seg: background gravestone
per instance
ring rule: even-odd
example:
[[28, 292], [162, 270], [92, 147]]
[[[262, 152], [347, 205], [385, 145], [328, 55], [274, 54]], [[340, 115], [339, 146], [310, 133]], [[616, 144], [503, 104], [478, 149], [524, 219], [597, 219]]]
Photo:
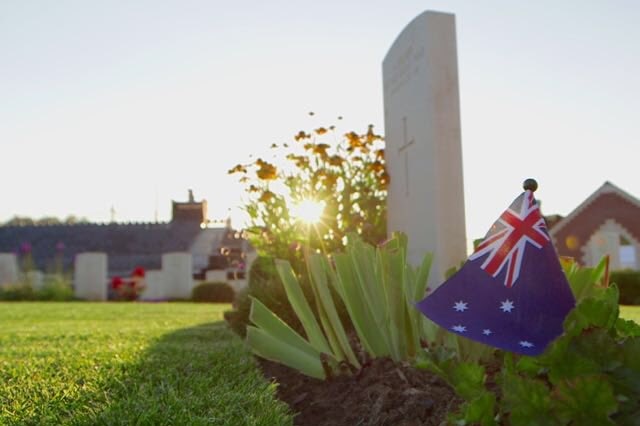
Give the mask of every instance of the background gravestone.
[[426, 252], [433, 252], [434, 259], [429, 282], [431, 289], [442, 283], [446, 270], [466, 259], [466, 242], [463, 183], [455, 22], [455, 15], [433, 12], [424, 12], [413, 20], [398, 36], [383, 61], [383, 76], [386, 150], [385, 154], [390, 180], [388, 195], [388, 232], [399, 231], [405, 232], [409, 238], [408, 260], [414, 265], [418, 265]]
[[205, 276], [205, 281], [208, 282], [227, 282], [227, 274], [226, 270], [207, 270]]
[[12, 253], [0, 253], [0, 285], [7, 284], [14, 284], [18, 282], [18, 263], [16, 255]]
[[162, 270], [165, 290], [168, 298], [179, 299], [190, 299], [192, 290], [194, 286], [193, 273], [193, 264], [191, 254], [187, 252], [175, 252], [162, 255]]
[[33, 271], [29, 271], [24, 274], [25, 281], [31, 285], [32, 289], [37, 290], [41, 290], [44, 286], [44, 273], [40, 271], [34, 270]]
[[162, 300], [168, 298], [162, 270], [150, 270], [145, 272], [145, 281], [146, 287], [142, 294], [140, 298], [143, 300]]
[[103, 253], [90, 252], [92, 253], [81, 253], [77, 255], [75, 261], [74, 275], [75, 297], [82, 299], [100, 301], [107, 300], [107, 255]]

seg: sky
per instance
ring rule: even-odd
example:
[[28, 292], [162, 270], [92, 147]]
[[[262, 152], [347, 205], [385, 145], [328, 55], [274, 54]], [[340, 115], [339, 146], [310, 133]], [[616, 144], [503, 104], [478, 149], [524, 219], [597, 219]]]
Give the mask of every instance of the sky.
[[640, 136], [640, 2], [631, 1], [412, 1], [194, 1], [67, 1], [0, 0], [0, 223], [16, 215], [35, 217], [74, 215], [101, 222], [110, 220], [113, 206], [117, 221], [169, 221], [172, 200], [185, 201], [190, 188], [198, 199], [208, 199], [210, 219], [233, 218], [235, 227], [242, 227], [244, 194], [236, 176], [226, 174], [229, 168], [259, 156], [269, 159], [271, 143], [290, 141], [296, 132], [334, 123], [342, 115], [339, 129], [365, 131], [368, 123], [384, 134], [381, 63], [393, 40], [412, 19], [426, 9], [456, 14], [467, 237], [479, 239], [521, 190], [524, 178], [537, 178], [543, 214], [568, 214], [607, 180], [640, 198], [638, 163]]

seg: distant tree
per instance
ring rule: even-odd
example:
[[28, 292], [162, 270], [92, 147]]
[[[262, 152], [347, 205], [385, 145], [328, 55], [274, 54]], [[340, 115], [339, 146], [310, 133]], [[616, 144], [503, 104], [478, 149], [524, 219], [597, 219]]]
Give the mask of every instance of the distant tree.
[[19, 216], [17, 215], [15, 216], [14, 216], [3, 224], [5, 226], [33, 226], [35, 221], [31, 218], [23, 216]]
[[34, 223], [37, 225], [43, 226], [52, 225], [59, 225], [63, 222], [58, 218], [53, 216], [46, 216], [35, 220]]
[[63, 224], [70, 225], [82, 223], [87, 223], [88, 219], [85, 217], [80, 217], [73, 215], [68, 215], [64, 220], [53, 216], [46, 216], [41, 218], [35, 219], [25, 216], [16, 215], [1, 225], [6, 226], [44, 226], [59, 225]]
[[63, 223], [68, 225], [72, 225], [82, 223], [86, 223], [90, 221], [85, 217], [80, 217], [73, 215], [69, 215], [64, 219]]

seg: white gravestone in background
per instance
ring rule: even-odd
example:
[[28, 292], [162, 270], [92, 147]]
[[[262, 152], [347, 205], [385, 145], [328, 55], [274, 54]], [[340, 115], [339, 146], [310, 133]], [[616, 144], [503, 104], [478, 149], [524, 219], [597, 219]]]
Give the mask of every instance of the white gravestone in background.
[[205, 281], [208, 282], [227, 282], [227, 274], [226, 270], [208, 270], [205, 274]]
[[455, 22], [455, 15], [433, 12], [424, 12], [413, 20], [398, 36], [383, 61], [383, 70], [386, 158], [390, 181], [388, 192], [388, 232], [401, 231], [409, 236], [408, 260], [416, 267], [426, 253], [431, 252], [435, 255], [429, 281], [431, 290], [441, 284], [447, 269], [460, 264], [466, 257], [466, 242], [463, 183]]
[[0, 285], [7, 284], [14, 284], [18, 282], [18, 265], [17, 256], [12, 253], [0, 253]]
[[164, 281], [163, 272], [160, 270], [150, 270], [145, 272], [145, 281], [146, 287], [141, 296], [141, 300], [160, 300], [167, 299], [168, 297]]
[[193, 262], [191, 254], [186, 252], [163, 253], [162, 260], [162, 269], [165, 288], [168, 298], [190, 299], [192, 290], [194, 286], [194, 281], [192, 275]]
[[42, 271], [33, 270], [35, 271], [30, 271], [25, 274], [25, 279], [31, 286], [35, 290], [41, 290], [44, 286], [44, 275]]
[[104, 253], [82, 253], [77, 255], [75, 261], [74, 278], [75, 296], [81, 299], [101, 301], [107, 300], [107, 255]]

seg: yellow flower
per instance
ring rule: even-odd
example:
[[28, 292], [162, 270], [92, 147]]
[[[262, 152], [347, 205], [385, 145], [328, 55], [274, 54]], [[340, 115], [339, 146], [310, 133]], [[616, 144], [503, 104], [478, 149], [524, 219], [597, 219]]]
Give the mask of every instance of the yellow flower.
[[277, 178], [277, 168], [273, 165], [261, 159], [257, 159], [256, 164], [260, 167], [256, 172], [259, 179], [266, 180], [273, 180]]
[[380, 182], [384, 187], [388, 186], [388, 185], [390, 181], [390, 177], [386, 171], [380, 176]]
[[333, 166], [341, 166], [344, 161], [344, 159], [338, 155], [334, 155], [329, 158], [329, 164]]
[[268, 190], [267, 190], [263, 192], [259, 199], [259, 202], [263, 202], [265, 203], [271, 201], [275, 196], [276, 195], [272, 192]]
[[312, 136], [308, 134], [301, 130], [301, 131], [298, 132], [294, 137], [295, 140], [298, 141], [309, 138]]
[[369, 144], [373, 143], [376, 139], [377, 140], [381, 139], [381, 136], [378, 135], [373, 132], [373, 125], [368, 125], [368, 130], [365, 136], [366, 138], [366, 143]]
[[306, 157], [302, 156], [297, 156], [293, 154], [289, 154], [285, 157], [289, 160], [293, 161], [298, 168], [303, 168], [308, 165], [308, 161]]
[[325, 134], [327, 131], [327, 129], [323, 127], [318, 127], [320, 128], [315, 129], [316, 134], [321, 135]]
[[232, 169], [228, 170], [228, 174], [241, 173], [247, 173], [247, 170], [245, 166], [241, 164], [235, 165]]
[[325, 156], [327, 155], [327, 150], [330, 146], [327, 144], [318, 144], [313, 147], [313, 152], [316, 154], [318, 154], [324, 157]]
[[385, 169], [385, 167], [383, 163], [377, 160], [368, 165], [369, 169], [374, 172], [375, 173], [379, 173], [384, 171]]
[[356, 133], [352, 131], [346, 134], [345, 135], [349, 143], [349, 144], [352, 149], [364, 146], [360, 138]]

